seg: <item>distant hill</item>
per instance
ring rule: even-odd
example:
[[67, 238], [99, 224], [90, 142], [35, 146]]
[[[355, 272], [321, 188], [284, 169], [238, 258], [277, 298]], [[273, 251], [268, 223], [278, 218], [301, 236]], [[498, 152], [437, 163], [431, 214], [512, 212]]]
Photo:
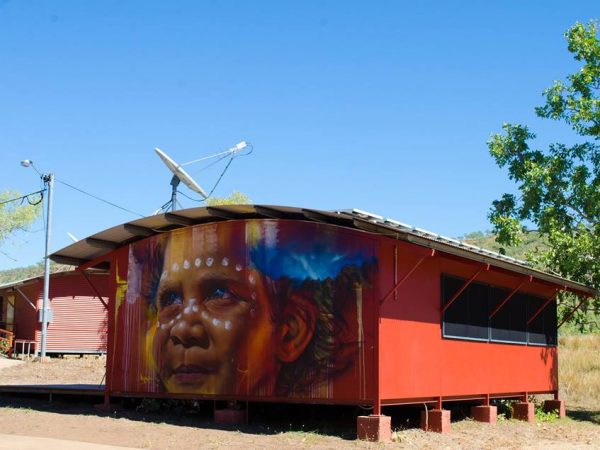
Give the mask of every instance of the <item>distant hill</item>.
[[527, 260], [529, 254], [533, 254], [537, 251], [544, 251], [550, 248], [545, 238], [541, 237], [538, 232], [531, 232], [526, 234], [521, 245], [513, 247], [503, 246], [496, 242], [496, 236], [492, 233], [488, 231], [475, 231], [459, 237], [458, 239], [466, 243], [494, 251], [501, 252], [502, 247], [507, 255], [522, 260]]
[[[3, 284], [44, 275], [44, 265], [43, 261], [33, 265], [0, 271], [0, 284]], [[50, 271], [53, 273], [73, 269], [73, 266], [58, 264], [51, 262], [50, 265]]]

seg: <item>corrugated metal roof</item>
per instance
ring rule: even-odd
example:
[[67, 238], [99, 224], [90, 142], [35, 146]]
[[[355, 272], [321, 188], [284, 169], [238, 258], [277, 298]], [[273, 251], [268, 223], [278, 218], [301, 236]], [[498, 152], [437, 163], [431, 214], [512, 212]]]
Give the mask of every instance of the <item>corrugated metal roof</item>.
[[382, 235], [434, 249], [439, 251], [526, 275], [555, 284], [563, 286], [571, 290], [590, 295], [598, 295], [595, 289], [531, 267], [525, 262], [488, 250], [477, 247], [387, 218], [358, 209], [331, 211], [324, 211], [304, 208], [266, 205], [225, 205], [186, 209], [147, 217], [122, 224], [102, 231], [59, 250], [49, 257], [56, 262], [79, 266], [100, 258], [113, 250], [145, 237], [174, 229], [197, 224], [226, 220], [268, 218], [316, 221], [357, 229]]
[[[3, 289], [14, 287], [27, 285], [39, 279], [43, 279], [44, 275], [42, 274], [32, 277], [13, 281], [2, 284], [0, 284], [0, 290]], [[76, 273], [75, 270], [64, 270], [62, 271], [54, 272], [49, 275], [52, 277], [59, 276], [63, 276]], [[104, 270], [100, 270], [94, 269], [90, 270], [88, 269], [85, 273], [92, 274], [109, 274]]]

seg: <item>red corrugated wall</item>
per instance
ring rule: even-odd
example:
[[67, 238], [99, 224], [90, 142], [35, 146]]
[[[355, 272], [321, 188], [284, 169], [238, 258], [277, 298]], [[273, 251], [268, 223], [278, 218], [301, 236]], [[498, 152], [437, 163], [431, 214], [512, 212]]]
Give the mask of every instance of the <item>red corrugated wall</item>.
[[[442, 272], [468, 279], [481, 267], [481, 263], [455, 258], [446, 257], [439, 253], [432, 257], [427, 257], [419, 267], [402, 284], [395, 299], [389, 299], [381, 306], [380, 333], [380, 395], [384, 403], [404, 402], [416, 398], [463, 396], [520, 392], [551, 391], [558, 389], [557, 348], [488, 342], [476, 342], [464, 340], [441, 338], [441, 300], [440, 279]], [[397, 246], [398, 259], [397, 278], [402, 279], [415, 265], [421, 257], [431, 253], [428, 249], [401, 242], [393, 242], [382, 239], [381, 257], [382, 277], [380, 281], [383, 293], [389, 291], [394, 284], [393, 270], [394, 264], [394, 246]], [[482, 272], [476, 280], [512, 290], [524, 276], [492, 269]], [[545, 297], [551, 296], [555, 286], [534, 282], [528, 283], [526, 291]]]
[[[36, 329], [38, 325], [37, 318], [37, 311], [23, 297], [18, 291], [11, 292], [13, 289], [5, 289], [2, 294], [6, 303], [9, 293], [15, 294], [15, 301], [14, 324], [15, 339], [34, 340]], [[36, 281], [28, 285], [19, 287], [19, 288], [35, 306], [38, 297], [38, 291], [43, 286]]]
[[[58, 275], [52, 276], [50, 284], [50, 307], [53, 311], [53, 317], [48, 326], [46, 351], [50, 353], [106, 353], [107, 331], [107, 311], [95, 292], [82, 275], [76, 272], [65, 275]], [[106, 302], [108, 297], [108, 275], [87, 275]], [[37, 327], [36, 336], [36, 342], [41, 343], [41, 327]], [[40, 289], [38, 302], [40, 309], [42, 304], [42, 289]]]

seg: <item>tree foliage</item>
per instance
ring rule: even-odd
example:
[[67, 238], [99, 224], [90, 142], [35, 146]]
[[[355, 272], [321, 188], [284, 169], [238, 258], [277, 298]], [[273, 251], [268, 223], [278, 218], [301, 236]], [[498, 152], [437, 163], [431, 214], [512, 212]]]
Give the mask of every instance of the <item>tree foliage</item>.
[[[503, 132], [492, 135], [488, 143], [490, 153], [500, 167], [508, 169], [509, 178], [517, 184], [519, 195], [505, 194], [493, 203], [489, 216], [500, 243], [504, 245], [518, 245], [527, 231], [524, 224], [534, 224], [541, 235], [547, 239], [550, 248], [538, 255], [538, 262], [564, 276], [600, 289], [600, 144], [600, 46], [596, 21], [591, 21], [587, 24], [576, 23], [565, 34], [569, 51], [581, 65], [580, 70], [555, 83], [544, 91], [545, 104], [535, 109], [538, 117], [566, 123], [577, 135], [576, 144], [553, 143], [543, 150], [532, 147], [535, 135], [527, 126], [516, 124], [503, 124]], [[590, 303], [596, 310], [600, 310], [600, 299]], [[585, 311], [575, 319], [584, 321]]]
[[[31, 198], [28, 196], [22, 197], [21, 194], [15, 191], [6, 191], [0, 193], [0, 245], [14, 232], [20, 230], [27, 230], [29, 226], [39, 215], [41, 211], [41, 197]], [[16, 201], [11, 201], [14, 199], [20, 199]]]
[[237, 191], [233, 191], [229, 197], [223, 198], [215, 197], [211, 197], [206, 200], [206, 206], [231, 205], [235, 205], [250, 204], [251, 202], [250, 198], [245, 194], [241, 192]]

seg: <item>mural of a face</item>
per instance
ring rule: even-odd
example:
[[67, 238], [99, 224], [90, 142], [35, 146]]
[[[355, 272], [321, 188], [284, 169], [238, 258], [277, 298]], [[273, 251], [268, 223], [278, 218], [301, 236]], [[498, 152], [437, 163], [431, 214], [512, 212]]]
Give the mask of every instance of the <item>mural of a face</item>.
[[[281, 363], [295, 359], [305, 348], [312, 336], [315, 322], [316, 308], [303, 298], [295, 296], [280, 321], [275, 322], [266, 278], [256, 269], [245, 266], [244, 258], [236, 257], [236, 249], [231, 246], [233, 236], [221, 231], [217, 239], [218, 245], [191, 245], [189, 235], [176, 233], [167, 243], [164, 254], [163, 271], [155, 293], [158, 312], [153, 351], [161, 379], [168, 392], [224, 393], [272, 393]], [[206, 234], [196, 236], [197, 240], [205, 244], [213, 230], [208, 230]]]
[[325, 226], [272, 220], [216, 222], [185, 228], [149, 238], [132, 244], [129, 255], [126, 300], [119, 306], [117, 321], [124, 344], [119, 352], [122, 371], [128, 373], [123, 389], [153, 392], [217, 395], [287, 396], [321, 398], [331, 398], [333, 386], [341, 373], [347, 373], [344, 383], [364, 392], [364, 361], [363, 302], [369, 295], [370, 278], [375, 262], [374, 250], [368, 239], [361, 240]]

